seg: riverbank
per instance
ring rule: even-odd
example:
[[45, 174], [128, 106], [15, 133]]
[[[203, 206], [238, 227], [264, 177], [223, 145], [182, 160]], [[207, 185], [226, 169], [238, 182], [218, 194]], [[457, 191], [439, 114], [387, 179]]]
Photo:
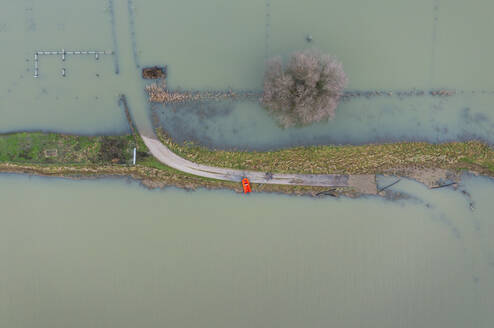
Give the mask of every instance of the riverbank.
[[[202, 188], [210, 190], [221, 189], [226, 189], [241, 193], [243, 188], [237, 183], [210, 179], [189, 175], [164, 166], [160, 167], [161, 163], [155, 163], [149, 162], [144, 165], [140, 164], [133, 166], [101, 165], [96, 166], [92, 165], [61, 165], [51, 164], [47, 165], [37, 164], [22, 164], [0, 163], [0, 173], [27, 174], [50, 177], [60, 177], [74, 179], [86, 179], [112, 177], [129, 177], [139, 182], [144, 186], [150, 189], [173, 187], [189, 190], [194, 190]], [[253, 184], [252, 188], [254, 192], [271, 192], [295, 195], [308, 195], [315, 196], [320, 193], [327, 191], [327, 188], [321, 187], [295, 186], [259, 184]], [[336, 188], [330, 191], [333, 195], [345, 195], [351, 197], [359, 196], [357, 192], [344, 188]]]
[[[477, 141], [461, 143], [430, 144], [424, 143], [401, 143], [378, 145], [354, 146], [330, 146], [300, 147], [271, 152], [233, 152], [212, 150], [191, 144], [179, 145], [165, 135], [163, 131], [158, 131], [161, 141], [174, 152], [181, 157], [201, 164], [246, 170], [259, 170], [276, 173], [337, 174], [348, 174], [350, 179], [359, 175], [394, 175], [408, 177], [424, 183], [429, 187], [436, 187], [445, 181], [458, 181], [461, 172], [466, 171], [481, 175], [494, 176], [494, 151], [489, 146]], [[151, 156], [145, 145], [138, 136], [135, 140], [133, 135], [85, 137], [50, 133], [25, 132], [19, 133], [0, 135], [0, 172], [20, 173], [75, 178], [88, 178], [112, 176], [128, 176], [151, 188], [162, 188], [170, 186], [192, 190], [199, 188], [216, 189], [229, 189], [239, 192], [243, 192], [239, 183], [217, 180], [190, 175], [164, 165]], [[252, 185], [254, 192], [276, 192], [303, 195], [316, 195], [322, 192], [332, 196], [345, 195], [351, 197], [355, 197], [363, 193], [377, 193], [372, 191], [366, 192], [366, 186], [361, 186], [357, 178], [350, 187], [329, 189], [321, 187], [256, 184]], [[137, 148], [137, 165], [131, 165], [134, 146]]]

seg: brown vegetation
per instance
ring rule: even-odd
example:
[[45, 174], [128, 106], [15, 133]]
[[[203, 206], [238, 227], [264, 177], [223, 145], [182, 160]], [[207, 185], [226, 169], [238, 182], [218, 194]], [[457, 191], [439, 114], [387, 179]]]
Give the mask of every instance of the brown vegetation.
[[166, 66], [164, 67], [155, 66], [153, 67], [142, 68], [142, 77], [145, 79], [157, 79], [166, 78]]
[[195, 163], [220, 167], [278, 173], [321, 174], [387, 174], [392, 170], [410, 168], [416, 169], [437, 168], [454, 171], [461, 170], [467, 170], [485, 175], [494, 176], [494, 150], [487, 144], [477, 141], [431, 144], [423, 142], [408, 142], [384, 144], [372, 144], [356, 146], [349, 145], [335, 146], [336, 145], [298, 147], [266, 152], [213, 150], [197, 145], [191, 142], [182, 145], [173, 141], [162, 129], [158, 129], [157, 133], [161, 141], [172, 151], [182, 157]]
[[[211, 190], [220, 189], [228, 189], [239, 193], [243, 192], [241, 184], [235, 182], [215, 180], [189, 175], [164, 166], [159, 163], [156, 163], [152, 160], [144, 165], [127, 166], [117, 165], [68, 165], [54, 164], [50, 165], [26, 164], [0, 163], [0, 173], [14, 173], [33, 174], [42, 176], [61, 177], [81, 179], [115, 176], [126, 176], [138, 181], [146, 187], [151, 189], [158, 188], [172, 187], [182, 188], [188, 190], [195, 190], [202, 188]], [[273, 192], [296, 195], [309, 195], [314, 196], [328, 188], [325, 187], [297, 186], [283, 185], [256, 184], [252, 184], [253, 192]], [[334, 195], [345, 195], [351, 197], [355, 197], [360, 194], [351, 188], [334, 188]]]
[[211, 101], [234, 100], [242, 100], [257, 99], [260, 95], [259, 93], [251, 91], [236, 91], [232, 90], [216, 91], [171, 91], [167, 89], [165, 82], [158, 83], [154, 83], [146, 86], [145, 89], [148, 94], [150, 103], [177, 103], [181, 104], [202, 101]]
[[292, 54], [287, 66], [284, 67], [281, 57], [276, 57], [267, 61], [264, 79], [264, 94], [261, 101], [266, 108], [279, 119], [280, 124], [285, 127], [296, 125], [305, 125], [333, 117], [341, 95], [347, 82], [347, 78], [343, 70], [342, 64], [333, 57], [314, 50], [306, 50]]

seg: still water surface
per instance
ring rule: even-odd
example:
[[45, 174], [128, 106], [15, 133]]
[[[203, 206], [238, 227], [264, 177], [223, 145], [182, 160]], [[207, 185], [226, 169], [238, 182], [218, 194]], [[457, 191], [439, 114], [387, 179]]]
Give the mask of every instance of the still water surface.
[[397, 96], [372, 99], [361, 98], [340, 103], [336, 118], [332, 121], [313, 124], [308, 127], [281, 129], [273, 119], [261, 107], [251, 103], [205, 103], [194, 105], [183, 105], [153, 106], [160, 117], [161, 126], [178, 141], [192, 141], [213, 148], [267, 150], [301, 145], [326, 144], [363, 144], [381, 142], [406, 141], [419, 141], [438, 142], [480, 139], [494, 145], [494, 94], [483, 94], [478, 96], [464, 95], [453, 98], [439, 98], [431, 96], [401, 98]]
[[[449, 98], [419, 97], [383, 97], [356, 99], [340, 105], [335, 120], [302, 129], [280, 129], [256, 103], [227, 104], [228, 111], [215, 116], [216, 105], [197, 108], [162, 107], [163, 126], [176, 139], [183, 140], [189, 137], [209, 146], [265, 149], [317, 143], [362, 143], [396, 140], [426, 140], [434, 142], [456, 139], [479, 138], [494, 144], [494, 68], [491, 62], [494, 52], [491, 35], [494, 24], [489, 15], [494, 11], [494, 2], [485, 0], [463, 1], [457, 0], [445, 1], [429, 0], [407, 1], [382, 0], [370, 1], [220, 0], [201, 1], [122, 0], [70, 2], [59, 0], [3, 1], [0, 16], [0, 36], [3, 45], [0, 63], [0, 132], [39, 129], [75, 133], [121, 133], [127, 131], [126, 121], [117, 103], [119, 93], [127, 94], [134, 117], [142, 122], [148, 121], [149, 107], [146, 103], [138, 68], [147, 65], [169, 65], [168, 86], [173, 89], [261, 89], [264, 59], [276, 55], [286, 56], [292, 51], [314, 46], [335, 55], [343, 62], [350, 81], [349, 90], [399, 90], [447, 88], [459, 91], [458, 95]], [[64, 63], [61, 58], [42, 56], [40, 60], [40, 78], [33, 79], [33, 55], [36, 50], [54, 50], [62, 48], [73, 50], [114, 50], [116, 55], [95, 59], [90, 56], [69, 56]], [[313, 37], [312, 44], [305, 41], [307, 34]], [[61, 68], [66, 68], [67, 76], [61, 77]], [[115, 62], [119, 68], [119, 74], [115, 74]]]
[[[467, 178], [462, 187], [470, 195], [450, 190], [428, 190], [415, 182], [403, 181], [393, 187], [413, 196], [406, 201], [392, 202], [374, 198], [351, 200], [297, 198], [262, 194], [247, 198], [228, 192], [149, 191], [122, 180], [73, 181], [0, 174], [0, 327], [101, 327], [172, 326], [256, 327], [261, 326], [308, 327], [490, 327], [494, 319], [494, 227], [492, 197], [494, 185], [489, 179]], [[234, 0], [188, 1], [128, 0], [67, 2], [59, 0], [0, 1], [0, 38], [2, 46], [0, 57], [0, 132], [31, 129], [78, 133], [122, 133], [129, 129], [117, 100], [120, 93], [126, 94], [135, 119], [149, 129], [149, 112], [138, 67], [168, 63], [170, 88], [192, 89], [261, 89], [264, 58], [314, 46], [336, 55], [343, 62], [350, 79], [349, 88], [361, 90], [454, 89], [464, 92], [450, 98], [414, 97], [401, 99], [396, 96], [353, 100], [341, 104], [335, 121], [300, 129], [280, 129], [257, 104], [243, 103], [159, 108], [165, 129], [178, 139], [194, 139], [210, 146], [267, 149], [307, 143], [363, 143], [387, 140], [421, 140], [438, 141], [476, 137], [494, 143], [494, 67], [489, 63], [494, 54], [491, 40], [493, 1], [408, 1]], [[115, 56], [101, 57], [40, 58], [40, 78], [33, 79], [33, 55], [36, 50], [115, 50]], [[313, 44], [305, 43], [306, 34], [313, 35]], [[67, 77], [60, 76], [61, 68], [66, 68]]]
[[[306, 144], [357, 144], [382, 141], [419, 140], [434, 142], [475, 138], [494, 143], [494, 67], [491, 62], [494, 52], [491, 34], [494, 26], [490, 13], [494, 11], [494, 2], [485, 0], [463, 1], [442, 1], [432, 0], [402, 1], [388, 0], [328, 1], [314, 0], [194, 1], [185, 3], [181, 1], [134, 0], [137, 44], [141, 51], [140, 60], [147, 63], [165, 62], [170, 66], [169, 87], [189, 89], [262, 89], [263, 58], [278, 55], [286, 57], [293, 51], [313, 47], [335, 55], [342, 61], [350, 81], [348, 88], [354, 90], [379, 90], [394, 91], [394, 97], [361, 98], [340, 104], [334, 121], [325, 122], [301, 129], [282, 129], [255, 103], [185, 106], [170, 106], [159, 109], [163, 127], [177, 140], [192, 139], [198, 143], [217, 148], [268, 149]], [[426, 96], [399, 98], [396, 91], [415, 89], [426, 91], [443, 88], [457, 90], [457, 96], [446, 98]], [[313, 42], [306, 43], [306, 35], [313, 36]]]
[[261, 194], [247, 197], [229, 192], [187, 192], [170, 189], [163, 191], [149, 191], [121, 180], [76, 181], [9, 175], [0, 175], [0, 196], [2, 207], [0, 240], [0, 327], [275, 327], [491, 327], [494, 317], [491, 310], [494, 305], [494, 225], [491, 196], [494, 192], [494, 184], [486, 179], [468, 177], [461, 188], [471, 193], [475, 210], [468, 209], [470, 200], [456, 190], [431, 191], [416, 182], [404, 181], [397, 184], [395, 190], [410, 193], [412, 200], [396, 202], [374, 199], [310, 199]]

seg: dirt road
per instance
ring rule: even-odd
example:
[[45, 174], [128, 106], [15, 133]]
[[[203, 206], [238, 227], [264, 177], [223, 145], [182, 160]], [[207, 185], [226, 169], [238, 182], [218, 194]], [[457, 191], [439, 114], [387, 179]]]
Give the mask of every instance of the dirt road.
[[154, 136], [149, 137], [141, 135], [144, 142], [154, 157], [164, 164], [183, 172], [189, 173], [194, 175], [222, 180], [240, 182], [243, 177], [247, 177], [251, 182], [256, 183], [276, 184], [287, 185], [324, 186], [331, 187], [346, 187], [351, 186], [349, 175], [331, 174], [319, 174], [315, 175], [307, 174], [270, 174], [266, 172], [248, 171], [215, 167], [194, 163], [178, 156], [170, 150]]

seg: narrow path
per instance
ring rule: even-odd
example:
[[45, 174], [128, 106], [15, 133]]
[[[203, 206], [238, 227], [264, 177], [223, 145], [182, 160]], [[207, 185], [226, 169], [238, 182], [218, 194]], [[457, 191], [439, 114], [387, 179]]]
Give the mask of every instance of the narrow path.
[[149, 137], [141, 134], [142, 139], [153, 156], [162, 163], [183, 172], [203, 177], [229, 181], [240, 182], [243, 177], [247, 177], [251, 182], [258, 183], [290, 185], [320, 186], [335, 187], [346, 187], [350, 186], [349, 179], [349, 175], [330, 174], [326, 175], [320, 174], [316, 175], [306, 174], [273, 174], [271, 176], [264, 172], [230, 169], [217, 167], [213, 167], [195, 163], [180, 157], [170, 150], [154, 136]]

